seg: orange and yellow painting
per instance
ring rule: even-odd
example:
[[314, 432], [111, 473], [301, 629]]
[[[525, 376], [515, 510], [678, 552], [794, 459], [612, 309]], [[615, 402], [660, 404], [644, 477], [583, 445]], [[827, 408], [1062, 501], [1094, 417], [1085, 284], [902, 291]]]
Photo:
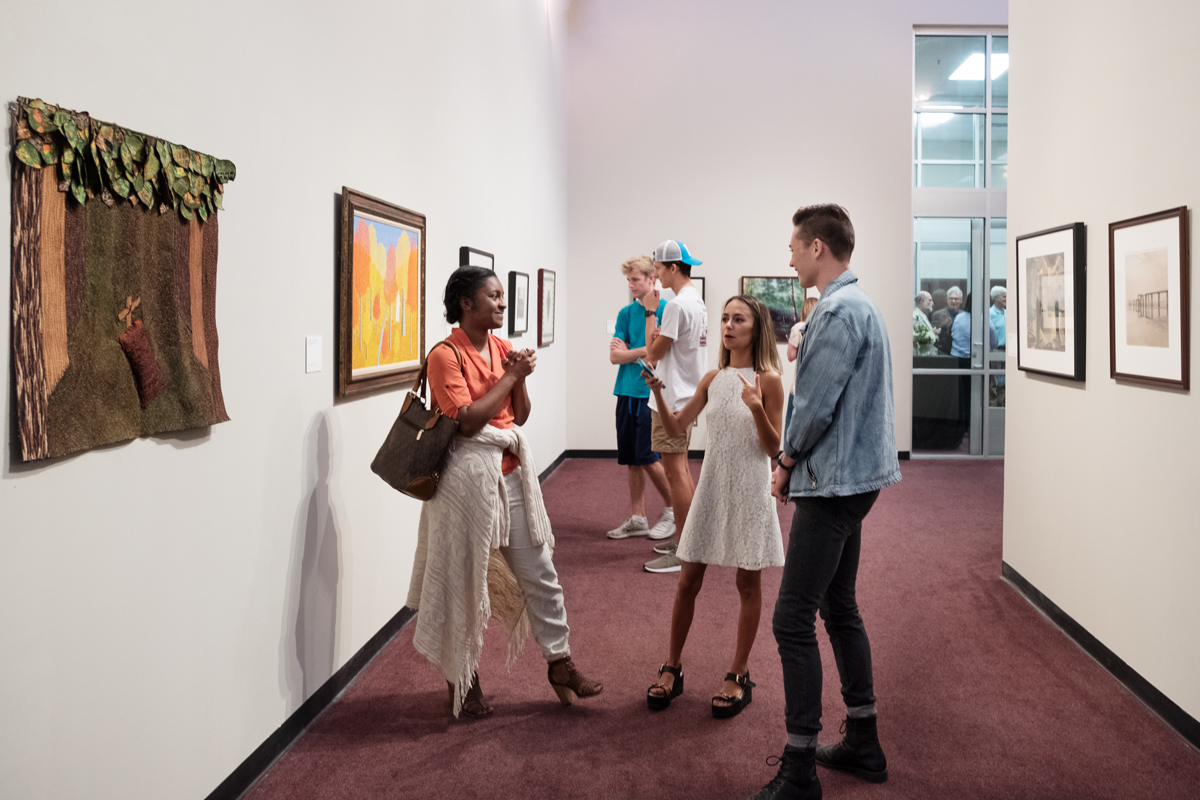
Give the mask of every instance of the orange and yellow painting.
[[420, 364], [420, 327], [422, 310], [420, 306], [421, 230], [356, 212], [353, 216], [351, 369], [353, 377], [366, 377]]

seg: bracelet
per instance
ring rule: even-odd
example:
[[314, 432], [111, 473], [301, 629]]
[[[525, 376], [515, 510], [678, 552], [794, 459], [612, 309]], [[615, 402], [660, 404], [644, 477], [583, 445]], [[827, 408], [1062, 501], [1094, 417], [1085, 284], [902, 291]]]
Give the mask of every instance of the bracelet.
[[779, 468], [783, 469], [790, 472], [796, 467], [796, 461], [791, 466], [787, 466], [782, 463], [782, 457], [786, 454], [781, 449], [777, 455], [773, 457]]

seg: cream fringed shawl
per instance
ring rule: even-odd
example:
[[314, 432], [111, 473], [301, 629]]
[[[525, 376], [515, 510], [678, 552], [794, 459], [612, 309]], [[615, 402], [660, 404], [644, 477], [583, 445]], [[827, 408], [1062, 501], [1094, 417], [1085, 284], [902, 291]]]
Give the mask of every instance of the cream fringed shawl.
[[456, 437], [433, 498], [422, 505], [417, 548], [407, 605], [419, 611], [414, 636], [414, 648], [429, 659], [455, 687], [454, 713], [457, 717], [480, 660], [484, 629], [492, 615], [504, 622], [508, 637], [508, 663], [512, 665], [530, 631], [523, 595], [498, 548], [507, 545], [509, 534], [508, 498], [501, 468], [503, 450], [511, 450], [522, 460], [519, 469], [532, 543], [555, 545], [527, 439], [517, 428], [501, 429], [487, 425], [472, 437]]

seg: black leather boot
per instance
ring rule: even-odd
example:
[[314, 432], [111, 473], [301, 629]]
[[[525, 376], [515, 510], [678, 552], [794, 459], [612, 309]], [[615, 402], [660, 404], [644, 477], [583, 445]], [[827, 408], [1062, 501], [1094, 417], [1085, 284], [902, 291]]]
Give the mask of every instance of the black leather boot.
[[[789, 745], [785, 747], [782, 756], [777, 759], [779, 770], [775, 778], [749, 800], [822, 800], [822, 789], [816, 774], [815, 749], [795, 749]], [[775, 757], [767, 758], [767, 763], [773, 765], [772, 761]]]
[[870, 783], [884, 783], [887, 779], [887, 762], [878, 739], [876, 716], [861, 718], [846, 718], [842, 728], [845, 737], [835, 745], [818, 747], [816, 751], [816, 762], [819, 766], [846, 772]]

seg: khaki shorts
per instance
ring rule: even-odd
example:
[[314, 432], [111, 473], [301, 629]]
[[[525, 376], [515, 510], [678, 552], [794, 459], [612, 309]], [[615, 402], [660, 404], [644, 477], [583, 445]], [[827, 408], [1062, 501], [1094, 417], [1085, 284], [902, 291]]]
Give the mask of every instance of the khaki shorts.
[[654, 451], [663, 454], [686, 454], [689, 448], [692, 425], [688, 426], [684, 435], [676, 437], [669, 437], [663, 426], [658, 412], [652, 409], [651, 414], [652, 425], [651, 430], [651, 446]]

